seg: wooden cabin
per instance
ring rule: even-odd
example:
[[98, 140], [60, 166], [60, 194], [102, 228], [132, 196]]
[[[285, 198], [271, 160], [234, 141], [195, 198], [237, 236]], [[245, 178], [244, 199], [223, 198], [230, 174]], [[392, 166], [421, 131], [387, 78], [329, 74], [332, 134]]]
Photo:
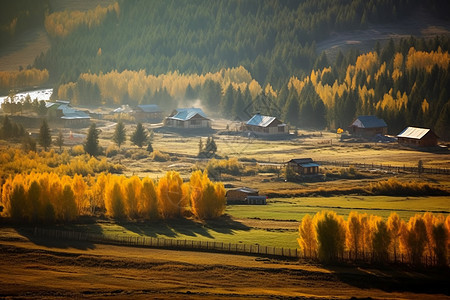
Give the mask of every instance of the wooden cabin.
[[425, 128], [411, 127], [406, 127], [401, 133], [396, 136], [399, 144], [412, 146], [427, 147], [432, 147], [437, 146], [439, 137], [430, 129]]
[[310, 158], [302, 158], [298, 159], [294, 159], [290, 160], [287, 164], [287, 167], [291, 168], [297, 173], [303, 175], [314, 175], [319, 173], [319, 165]]
[[349, 130], [350, 134], [357, 136], [366, 137], [372, 137], [378, 134], [383, 135], [387, 135], [387, 125], [383, 119], [380, 119], [375, 116], [360, 116], [355, 119], [351, 125], [349, 126]]

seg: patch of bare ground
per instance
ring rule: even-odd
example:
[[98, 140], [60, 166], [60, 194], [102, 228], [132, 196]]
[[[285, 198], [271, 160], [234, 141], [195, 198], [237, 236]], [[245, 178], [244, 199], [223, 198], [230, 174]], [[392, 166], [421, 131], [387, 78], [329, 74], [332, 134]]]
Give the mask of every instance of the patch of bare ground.
[[299, 299], [348, 299], [352, 297], [386, 299], [427, 299], [448, 298], [449, 294], [446, 285], [448, 278], [448, 272], [419, 272], [408, 270], [380, 270], [364, 268], [338, 267], [325, 267], [302, 261], [282, 261], [274, 259], [240, 255], [113, 246], [75, 242], [58, 245], [58, 241], [36, 240], [30, 241], [12, 229], [2, 228], [0, 232], [0, 250], [2, 257], [0, 261], [0, 298], [52, 299], [71, 298], [130, 298], [137, 299], [158, 298], [193, 299], [201, 297], [208, 299], [265, 299], [269, 298], [286, 299], [295, 297]]

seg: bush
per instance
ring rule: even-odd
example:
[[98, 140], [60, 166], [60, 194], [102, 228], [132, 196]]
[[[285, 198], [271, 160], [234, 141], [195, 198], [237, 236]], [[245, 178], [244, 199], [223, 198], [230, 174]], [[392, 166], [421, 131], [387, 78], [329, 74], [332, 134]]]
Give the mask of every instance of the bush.
[[160, 150], [156, 150], [152, 152], [150, 156], [152, 160], [160, 162], [165, 162], [171, 159], [169, 154], [165, 154], [159, 151]]
[[74, 146], [71, 150], [72, 157], [73, 156], [77, 156], [85, 154], [85, 151], [83, 145], [78, 145]]
[[116, 156], [119, 152], [119, 151], [118, 147], [114, 145], [110, 145], [106, 150], [105, 153], [107, 157], [112, 157]]

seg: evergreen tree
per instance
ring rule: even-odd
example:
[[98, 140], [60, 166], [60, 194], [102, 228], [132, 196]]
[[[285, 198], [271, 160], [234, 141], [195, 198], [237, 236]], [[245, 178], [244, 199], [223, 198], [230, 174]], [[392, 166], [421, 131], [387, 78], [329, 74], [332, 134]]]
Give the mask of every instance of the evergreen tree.
[[12, 124], [8, 116], [6, 114], [3, 119], [2, 125], [1, 136], [2, 138], [7, 139], [11, 137], [12, 137]]
[[59, 148], [60, 152], [62, 152], [62, 148], [64, 144], [64, 138], [61, 130], [60, 130], [56, 139], [55, 140], [55, 146], [56, 144]]
[[132, 135], [131, 138], [132, 143], [140, 148], [144, 145], [143, 144], [147, 141], [147, 132], [146, 134], [145, 129], [142, 124], [143, 123], [138, 123], [136, 129]]
[[46, 119], [42, 119], [44, 120], [42, 121], [39, 133], [39, 144], [44, 148], [45, 152], [51, 144], [51, 136], [49, 127]]
[[122, 121], [119, 121], [116, 126], [115, 131], [113, 136], [113, 140], [117, 145], [119, 148], [119, 150], [121, 146], [126, 140], [126, 134], [125, 127]]
[[99, 132], [96, 127], [96, 123], [92, 123], [89, 129], [87, 137], [85, 143], [84, 147], [86, 152], [91, 155], [95, 156], [99, 154], [99, 139], [98, 141], [99, 136]]

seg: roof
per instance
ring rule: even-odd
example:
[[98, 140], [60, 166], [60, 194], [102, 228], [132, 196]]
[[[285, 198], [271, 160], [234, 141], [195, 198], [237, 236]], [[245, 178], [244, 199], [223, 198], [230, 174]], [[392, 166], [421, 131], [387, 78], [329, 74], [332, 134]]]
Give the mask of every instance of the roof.
[[162, 112], [160, 108], [157, 104], [148, 104], [144, 105], [138, 105], [138, 108], [142, 110], [143, 112], [150, 113], [155, 113]]
[[132, 112], [132, 110], [129, 105], [125, 104], [127, 105], [122, 105], [122, 106], [113, 110], [113, 113], [128, 113]]
[[319, 164], [315, 163], [311, 158], [303, 158], [299, 159], [293, 159], [288, 162], [293, 162], [302, 167], [319, 167]]
[[421, 139], [430, 132], [432, 132], [430, 129], [414, 127], [406, 127], [401, 133], [397, 135], [397, 137], [406, 138], [417, 139]]
[[380, 119], [375, 116], [359, 116], [351, 125], [350, 127], [353, 126], [361, 128], [372, 128], [387, 127], [387, 125], [383, 119]]
[[248, 122], [247, 120], [246, 125], [250, 125], [254, 126], [265, 127], [269, 126], [275, 119], [276, 121], [276, 117], [266, 116], [256, 113]]
[[185, 121], [192, 119], [194, 116], [199, 115], [204, 118], [207, 119], [208, 119], [202, 109], [198, 108], [180, 108], [176, 109], [174, 115], [168, 118], [173, 119]]
[[58, 109], [63, 111], [62, 112], [63, 116], [62, 115], [61, 119], [90, 119], [89, 115], [83, 111], [77, 110], [68, 106], [69, 105], [61, 104]]
[[253, 193], [257, 193], [259, 192], [258, 190], [247, 187], [239, 187], [241, 188], [232, 189], [233, 191], [237, 191], [249, 194]]

